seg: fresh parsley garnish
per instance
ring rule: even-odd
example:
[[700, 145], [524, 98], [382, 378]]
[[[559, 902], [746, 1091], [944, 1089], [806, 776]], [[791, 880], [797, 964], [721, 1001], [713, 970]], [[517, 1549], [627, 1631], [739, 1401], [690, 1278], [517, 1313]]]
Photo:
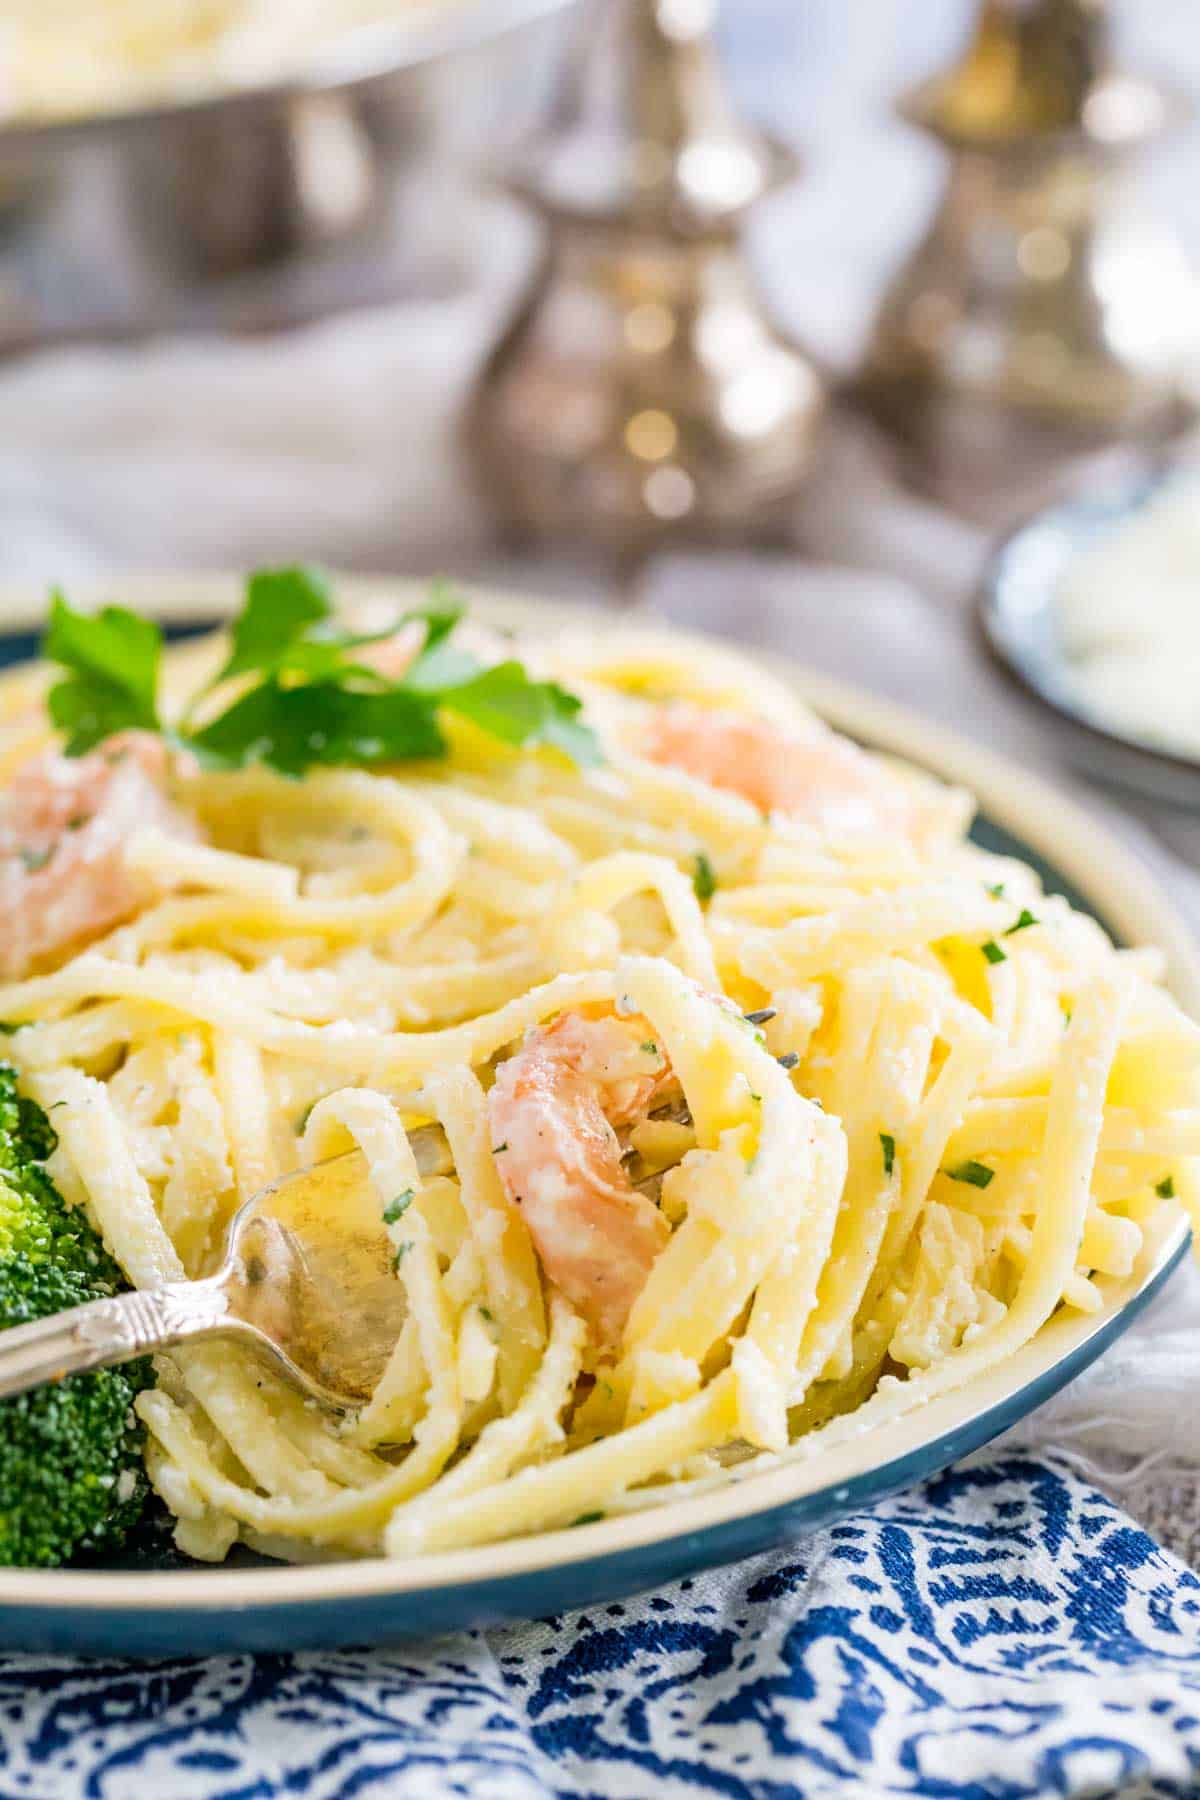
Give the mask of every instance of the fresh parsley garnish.
[[989, 896], [998, 899], [1003, 898], [1005, 893], [1005, 883], [1001, 882], [993, 884], [987, 885], [986, 891]]
[[57, 589], [53, 595], [49, 621], [41, 646], [42, 655], [66, 671], [48, 692], [47, 704], [52, 722], [66, 735], [68, 755], [80, 756], [109, 736], [128, 729], [160, 730], [156, 698], [162, 642], [160, 627], [123, 608], [111, 606], [91, 615], [74, 611]]
[[983, 955], [989, 964], [998, 964], [1007, 960], [1006, 952], [993, 940], [989, 940], [981, 946]]
[[694, 857], [693, 886], [697, 898], [702, 904], [710, 900], [717, 890], [718, 882], [711, 860], [704, 851], [698, 851]]
[[1039, 923], [1038, 919], [1027, 909], [1022, 909], [1018, 919], [1005, 931], [1004, 936], [1010, 936]]
[[580, 1515], [572, 1521], [570, 1528], [578, 1527], [601, 1521], [606, 1517], [603, 1511], [590, 1511]]
[[413, 1240], [406, 1240], [397, 1247], [392, 1260], [392, 1267], [394, 1272], [398, 1271], [405, 1255], [413, 1246]]
[[995, 1171], [987, 1166], [975, 1160], [968, 1160], [953, 1168], [947, 1168], [944, 1172], [950, 1179], [982, 1189], [988, 1187], [994, 1178]]
[[1174, 1179], [1172, 1174], [1168, 1174], [1155, 1185], [1155, 1192], [1164, 1199], [1174, 1198], [1176, 1191]]
[[646, 1055], [656, 1057], [659, 1055], [658, 1044], [653, 1040], [645, 1040], [639, 1046], [640, 1051]]
[[409, 1188], [389, 1202], [382, 1215], [384, 1222], [389, 1225], [397, 1222], [409, 1208], [414, 1198], [414, 1190]]
[[[581, 700], [553, 681], [535, 681], [521, 663], [510, 659], [489, 668], [451, 641], [464, 608], [444, 584], [434, 584], [428, 605], [408, 612], [379, 633], [357, 634], [338, 625], [328, 581], [315, 570], [297, 567], [258, 571], [248, 581], [242, 610], [232, 627], [230, 654], [217, 676], [192, 701], [179, 725], [168, 732], [158, 712], [158, 686], [163, 637], [158, 626], [119, 606], [92, 615], [76, 611], [56, 592], [42, 653], [65, 670], [47, 698], [52, 721], [66, 734], [68, 755], [81, 755], [116, 732], [132, 728], [156, 732], [195, 753], [209, 767], [230, 769], [261, 761], [292, 777], [316, 766], [366, 766], [440, 757], [449, 749], [442, 723], [452, 714], [511, 747], [553, 746], [583, 766], [601, 761], [598, 740], [581, 717]], [[362, 653], [407, 625], [424, 631], [416, 653], [403, 675], [393, 680]]]
[[882, 1151], [884, 1172], [886, 1176], [891, 1176], [894, 1170], [895, 1158], [895, 1139], [893, 1135], [880, 1132], [879, 1139]]
[[243, 609], [231, 629], [231, 653], [212, 685], [241, 674], [272, 672], [281, 666], [292, 646], [304, 643], [310, 628], [329, 620], [333, 603], [327, 583], [319, 572], [301, 567], [256, 571], [247, 581]]
[[30, 873], [36, 873], [46, 866], [53, 854], [53, 847], [36, 849], [23, 848], [19, 853], [20, 859], [26, 871]]

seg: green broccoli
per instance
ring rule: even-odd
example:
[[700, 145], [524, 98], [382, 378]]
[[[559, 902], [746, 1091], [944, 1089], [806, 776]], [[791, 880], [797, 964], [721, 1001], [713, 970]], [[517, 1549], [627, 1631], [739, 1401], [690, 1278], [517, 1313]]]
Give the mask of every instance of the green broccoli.
[[[142, 1462], [143, 1432], [132, 1411], [135, 1395], [153, 1379], [150, 1363], [142, 1361], [77, 1377], [0, 1402], [0, 1565], [57, 1566], [77, 1555], [117, 1547], [141, 1515], [148, 1489]], [[0, 1328], [15, 1326], [115, 1292], [128, 1284], [83, 1213], [68, 1209], [42, 1166], [57, 1141], [45, 1113], [17, 1092], [15, 1070], [0, 1063]]]

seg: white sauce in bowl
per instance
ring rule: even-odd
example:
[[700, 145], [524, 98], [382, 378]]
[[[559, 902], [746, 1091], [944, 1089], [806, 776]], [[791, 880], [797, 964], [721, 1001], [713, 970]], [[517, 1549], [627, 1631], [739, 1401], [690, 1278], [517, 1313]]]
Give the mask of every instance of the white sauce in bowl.
[[1057, 599], [1057, 619], [1067, 680], [1079, 705], [1098, 722], [1117, 734], [1180, 755], [1200, 759], [1200, 479], [1191, 476], [1152, 499], [1129, 520], [1072, 559], [1064, 574]]

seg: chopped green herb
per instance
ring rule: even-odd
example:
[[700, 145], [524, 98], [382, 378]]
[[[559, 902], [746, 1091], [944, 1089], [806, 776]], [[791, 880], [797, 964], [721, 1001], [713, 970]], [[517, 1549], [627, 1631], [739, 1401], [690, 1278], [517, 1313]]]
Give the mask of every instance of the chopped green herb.
[[507, 1151], [509, 1146], [506, 1140], [504, 1143], [493, 1147], [492, 1152], [493, 1155], [498, 1155]]
[[776, 1060], [782, 1068], [789, 1071], [795, 1068], [801, 1059], [796, 1051], [788, 1051], [778, 1056]]
[[989, 940], [981, 946], [983, 955], [989, 964], [998, 964], [1007, 960], [1006, 952], [993, 940]]
[[88, 815], [81, 813], [73, 816], [67, 821], [66, 830], [70, 832], [74, 832], [80, 830], [89, 822]]
[[639, 1046], [640, 1051], [644, 1054], [656, 1057], [659, 1055], [659, 1050], [656, 1042], [652, 1040], [645, 1040]]
[[406, 1240], [398, 1246], [393, 1257], [392, 1266], [394, 1272], [398, 1271], [405, 1255], [413, 1246], [413, 1240]]
[[25, 869], [30, 873], [36, 873], [46, 866], [53, 854], [53, 850], [49, 848], [38, 850], [22, 849], [19, 854]]
[[950, 1179], [982, 1189], [987, 1188], [994, 1178], [994, 1170], [975, 1160], [968, 1160], [954, 1168], [947, 1168], [944, 1172]]
[[598, 1510], [583, 1513], [571, 1522], [571, 1528], [582, 1526], [601, 1521], [605, 1516], [603, 1511]]
[[1155, 1185], [1155, 1192], [1164, 1199], [1175, 1198], [1176, 1190], [1173, 1175], [1168, 1174]]
[[879, 1139], [882, 1151], [885, 1176], [891, 1176], [894, 1170], [895, 1158], [895, 1140], [893, 1135], [886, 1133], [879, 1133]]
[[1015, 923], [1007, 929], [1003, 935], [1010, 936], [1022, 930], [1039, 923], [1038, 919], [1027, 909], [1023, 909]]
[[756, 1027], [764, 1025], [777, 1016], [776, 1008], [768, 1007], [742, 1015], [748, 1023]]
[[391, 1201], [383, 1211], [383, 1219], [386, 1224], [395, 1224], [409, 1208], [414, 1198], [414, 1190], [410, 1187]]
[[1005, 891], [1005, 885], [1002, 881], [995, 884], [987, 886], [986, 891], [990, 897], [999, 899], [1004, 897]]
[[704, 851], [698, 851], [694, 859], [693, 886], [698, 900], [703, 903], [709, 901], [717, 891], [718, 883], [712, 863]]
[[480, 1305], [478, 1309], [480, 1315], [486, 1323], [491, 1324], [495, 1323], [494, 1315], [486, 1306]]
[[24, 1022], [0, 1021], [0, 1034], [7, 1036], [11, 1036], [21, 1029]]

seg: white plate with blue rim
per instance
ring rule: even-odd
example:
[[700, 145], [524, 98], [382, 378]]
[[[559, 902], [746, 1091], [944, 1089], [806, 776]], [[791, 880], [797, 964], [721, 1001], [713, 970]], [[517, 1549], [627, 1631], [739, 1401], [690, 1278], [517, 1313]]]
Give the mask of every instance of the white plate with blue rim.
[[[1188, 1232], [1181, 1223], [1163, 1228], [1127, 1279], [1098, 1278], [1105, 1300], [1099, 1313], [1058, 1315], [1020, 1352], [958, 1390], [857, 1440], [669, 1505], [502, 1543], [399, 1563], [376, 1559], [295, 1566], [274, 1564], [239, 1551], [222, 1567], [197, 1566], [174, 1554], [160, 1530], [106, 1565], [46, 1571], [0, 1569], [0, 1648], [129, 1657], [387, 1644], [429, 1632], [560, 1613], [575, 1607], [608, 1602], [787, 1543], [942, 1470], [1015, 1424], [1082, 1372], [1133, 1324], [1187, 1252]], [[978, 842], [1034, 864], [1048, 885], [1097, 917], [1119, 943], [1157, 945], [1167, 954], [1169, 984], [1185, 1009], [1200, 1016], [1200, 960], [1187, 925], [1138, 861], [1084, 811], [1035, 777], [890, 703], [771, 657], [771, 669], [840, 730], [971, 789], [979, 797]], [[232, 579], [138, 577], [104, 593], [158, 616], [178, 630], [209, 623], [231, 609], [238, 591]], [[482, 595], [477, 604], [496, 622], [517, 627], [609, 621], [581, 609]], [[0, 594], [0, 614], [13, 628], [0, 637], [0, 666], [29, 656], [39, 610], [26, 595]], [[388, 583], [347, 583], [347, 596], [387, 590]]]

